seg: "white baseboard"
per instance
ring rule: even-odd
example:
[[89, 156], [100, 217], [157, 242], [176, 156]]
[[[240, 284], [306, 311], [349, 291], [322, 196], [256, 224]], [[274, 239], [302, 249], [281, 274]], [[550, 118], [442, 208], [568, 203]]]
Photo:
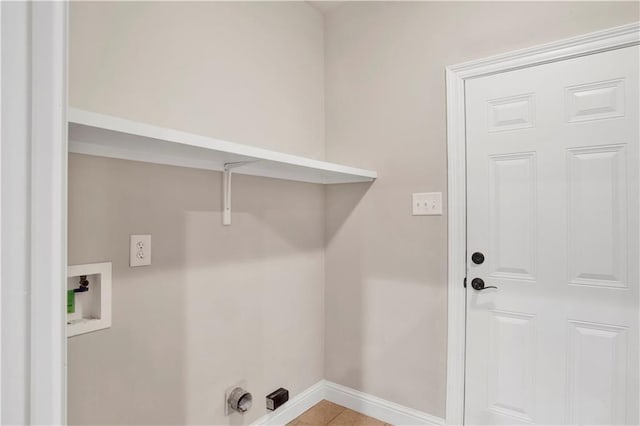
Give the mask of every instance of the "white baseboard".
[[322, 380], [293, 398], [275, 412], [266, 415], [255, 421], [252, 425], [285, 425], [319, 402], [324, 399], [346, 407], [366, 415], [396, 426], [407, 425], [445, 425], [445, 420], [441, 418], [388, 401], [326, 380]]
[[321, 380], [294, 397], [275, 411], [267, 414], [261, 417], [251, 424], [256, 426], [279, 425], [285, 425], [296, 418], [319, 402], [324, 399], [325, 389], [325, 381]]
[[413, 409], [362, 392], [331, 382], [325, 381], [325, 399], [353, 410], [393, 425], [445, 425], [444, 419]]

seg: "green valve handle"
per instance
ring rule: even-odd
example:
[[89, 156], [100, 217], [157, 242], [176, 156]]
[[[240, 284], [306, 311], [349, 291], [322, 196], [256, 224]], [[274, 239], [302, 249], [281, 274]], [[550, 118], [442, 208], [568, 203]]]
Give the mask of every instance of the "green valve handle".
[[75, 291], [73, 290], [68, 290], [67, 293], [67, 313], [75, 313]]

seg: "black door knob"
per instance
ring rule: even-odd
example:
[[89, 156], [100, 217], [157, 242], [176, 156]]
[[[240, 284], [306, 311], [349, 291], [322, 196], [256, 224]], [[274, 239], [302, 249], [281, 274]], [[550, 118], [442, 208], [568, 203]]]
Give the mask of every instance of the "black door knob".
[[498, 288], [495, 286], [485, 286], [484, 280], [480, 278], [474, 278], [471, 283], [472, 288], [478, 291], [483, 290], [490, 288]]
[[485, 259], [485, 256], [480, 252], [474, 252], [471, 257], [473, 263], [478, 265], [483, 263]]

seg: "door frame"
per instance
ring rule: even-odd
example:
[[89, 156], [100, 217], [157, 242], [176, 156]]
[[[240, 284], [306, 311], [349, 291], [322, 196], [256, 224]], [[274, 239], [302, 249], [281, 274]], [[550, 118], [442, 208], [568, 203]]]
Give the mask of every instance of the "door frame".
[[491, 57], [446, 67], [446, 90], [448, 185], [448, 335], [447, 362], [446, 415], [446, 425], [464, 424], [466, 334], [466, 290], [464, 286], [466, 275], [466, 155], [465, 82], [469, 79], [521, 69], [640, 44], [640, 22], [629, 24]]
[[68, 148], [67, 122], [68, 2], [55, 2], [32, 2], [31, 7], [31, 159], [30, 169], [31, 185], [30, 298], [30, 351], [29, 416], [31, 424], [66, 424], [67, 331], [66, 318], [67, 268], [67, 170]]
[[3, 160], [0, 172], [1, 238], [0, 310], [2, 314], [0, 348], [0, 422], [10, 424], [66, 424], [66, 333], [67, 217], [67, 23], [68, 3], [64, 1], [46, 2], [20, 2], [0, 4], [0, 79], [2, 83], [0, 98], [0, 156]]

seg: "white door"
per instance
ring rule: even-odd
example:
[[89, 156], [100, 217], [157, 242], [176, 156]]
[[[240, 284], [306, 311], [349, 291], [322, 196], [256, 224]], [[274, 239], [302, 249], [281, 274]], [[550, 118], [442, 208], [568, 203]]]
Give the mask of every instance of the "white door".
[[[466, 424], [639, 424], [638, 378], [639, 288], [639, 211], [638, 72], [639, 50], [636, 46], [470, 80], [466, 82], [468, 235], [467, 248], [467, 322], [465, 418]], [[472, 289], [472, 280], [478, 278], [491, 289]], [[477, 265], [471, 258], [475, 251], [484, 255], [483, 263], [476, 254]]]

